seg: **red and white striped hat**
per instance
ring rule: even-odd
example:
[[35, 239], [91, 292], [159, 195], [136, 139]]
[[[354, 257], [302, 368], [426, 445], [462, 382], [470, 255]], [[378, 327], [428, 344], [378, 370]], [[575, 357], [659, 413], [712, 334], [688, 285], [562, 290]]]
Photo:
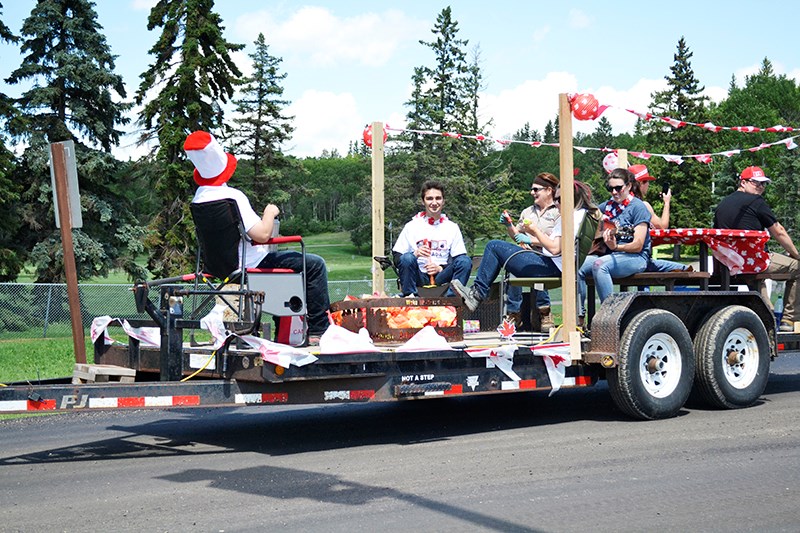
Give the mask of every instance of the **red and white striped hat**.
[[184, 144], [184, 149], [188, 157], [195, 166], [194, 179], [197, 184], [203, 186], [216, 186], [221, 185], [228, 181], [236, 169], [237, 161], [233, 155], [225, 152], [213, 135], [204, 131], [197, 131], [188, 135]]

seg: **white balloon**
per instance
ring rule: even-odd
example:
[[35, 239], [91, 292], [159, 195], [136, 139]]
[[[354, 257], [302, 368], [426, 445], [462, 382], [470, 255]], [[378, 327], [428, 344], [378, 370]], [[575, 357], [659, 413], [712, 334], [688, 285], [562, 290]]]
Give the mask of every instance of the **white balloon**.
[[618, 168], [618, 157], [616, 153], [610, 151], [604, 158], [602, 163], [604, 168], [609, 175], [614, 169]]

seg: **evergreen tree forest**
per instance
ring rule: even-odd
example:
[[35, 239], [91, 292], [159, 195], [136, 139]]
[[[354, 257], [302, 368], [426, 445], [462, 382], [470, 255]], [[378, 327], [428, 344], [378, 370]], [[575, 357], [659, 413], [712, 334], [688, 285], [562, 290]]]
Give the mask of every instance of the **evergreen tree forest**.
[[[195, 239], [188, 205], [195, 187], [182, 145], [187, 133], [200, 129], [212, 132], [239, 160], [235, 184], [251, 197], [256, 211], [269, 201], [281, 207], [283, 233], [349, 232], [351, 243], [364, 255], [371, 254], [371, 152], [356, 131], [347, 154], [327, 151], [315, 157], [298, 158], [283, 154], [295, 129], [283, 83], [293, 75], [271, 51], [269, 34], [260, 34], [253, 43], [233, 43], [225, 38], [225, 22], [215, 10], [214, 0], [158, 0], [150, 10], [147, 27], [157, 38], [149, 53], [149, 64], [131, 94], [115, 70], [116, 55], [110, 49], [91, 0], [37, 0], [19, 29], [5, 25], [0, 2], [0, 41], [19, 47], [21, 63], [3, 62], [3, 77], [8, 85], [26, 87], [16, 96], [0, 94], [0, 281], [15, 281], [25, 264], [35, 268], [37, 282], [60, 282], [64, 277], [60, 238], [55, 226], [48, 156], [50, 143], [72, 140], [76, 146], [84, 227], [73, 230], [79, 280], [122, 269], [133, 280], [175, 275], [193, 269]], [[440, 179], [447, 188], [447, 215], [459, 223], [469, 244], [506, 233], [496, 220], [503, 208], [517, 213], [530, 204], [529, 185], [537, 172], [559, 173], [559, 150], [537, 143], [558, 143], [558, 110], [540, 131], [522, 118], [509, 144], [419, 132], [449, 132], [488, 137], [492, 121], [480, 111], [480, 96], [487, 83], [477, 36], [463, 35], [455, 10], [448, 7], [432, 15], [429, 38], [418, 41], [428, 60], [407, 72], [411, 94], [405, 105], [406, 131], [390, 138], [385, 154], [386, 243], [419, 208], [418, 189], [425, 179]], [[678, 165], [656, 156], [645, 161], [652, 174], [673, 187], [672, 227], [708, 227], [717, 201], [735, 187], [735, 176], [747, 165], [763, 166], [774, 181], [765, 195], [786, 229], [795, 236], [800, 228], [800, 158], [797, 150], [749, 150], [790, 136], [773, 130], [746, 134], [734, 131], [711, 132], [699, 127], [676, 128], [663, 121], [639, 119], [634, 131], [613, 135], [610, 122], [601, 115], [592, 134], [576, 134], [574, 158], [576, 177], [590, 184], [598, 201], [605, 199], [603, 161], [607, 148], [659, 154], [706, 154], [730, 149], [741, 150], [736, 157], [716, 157], [707, 165], [691, 158]], [[666, 89], [651, 95], [649, 114], [700, 124], [800, 127], [800, 88], [794, 80], [775, 73], [767, 57], [756, 75], [731, 79], [726, 99], [714, 104], [704, 96], [704, 85], [693, 70], [691, 45], [682, 37], [676, 43], [673, 63], [663, 65]], [[135, 161], [120, 161], [111, 154], [128, 126], [136, 126], [140, 142], [157, 148]], [[247, 45], [250, 75], [245, 76], [233, 57]], [[659, 189], [654, 186], [649, 201], [660, 211]]]

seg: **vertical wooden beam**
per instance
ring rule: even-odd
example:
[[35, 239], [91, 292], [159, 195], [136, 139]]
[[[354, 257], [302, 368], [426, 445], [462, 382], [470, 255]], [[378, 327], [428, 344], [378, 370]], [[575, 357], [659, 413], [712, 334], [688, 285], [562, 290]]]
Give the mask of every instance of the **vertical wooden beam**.
[[73, 343], [76, 363], [85, 364], [86, 360], [85, 339], [81, 316], [76, 264], [74, 254], [74, 247], [72, 237], [72, 222], [70, 214], [70, 202], [67, 187], [67, 177], [66, 160], [63, 143], [52, 143], [51, 151], [58, 204], [58, 213], [63, 250], [63, 257], [72, 329]]
[[[384, 143], [383, 139], [384, 131], [382, 122], [373, 122], [372, 127], [372, 256], [381, 256], [385, 255], [384, 218], [385, 213], [384, 206]], [[384, 271], [373, 262], [372, 271], [372, 290], [374, 294], [381, 294], [384, 290]]]
[[562, 259], [562, 316], [563, 330], [562, 339], [572, 339], [571, 333], [576, 332], [577, 320], [577, 299], [576, 278], [577, 274], [575, 261], [576, 253], [574, 242], [574, 173], [572, 131], [572, 115], [568, 95], [563, 93], [559, 97], [559, 158], [561, 193], [561, 208], [562, 240], [561, 245]]
[[628, 168], [629, 164], [628, 163], [628, 153], [627, 149], [619, 149], [617, 153], [618, 155], [618, 168]]

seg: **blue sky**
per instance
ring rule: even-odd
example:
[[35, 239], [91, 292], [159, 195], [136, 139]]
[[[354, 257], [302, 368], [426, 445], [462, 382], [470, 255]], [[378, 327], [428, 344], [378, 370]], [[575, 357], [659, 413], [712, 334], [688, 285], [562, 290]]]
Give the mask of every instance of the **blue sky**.
[[[483, 120], [493, 119], [492, 137], [508, 137], [527, 122], [540, 131], [556, 116], [558, 93], [589, 92], [605, 104], [616, 106], [605, 113], [617, 133], [631, 130], [635, 117], [624, 108], [647, 111], [651, 92], [664, 88], [678, 40], [683, 36], [693, 54], [692, 66], [697, 78], [714, 100], [724, 97], [733, 75], [742, 83], [745, 75], [756, 72], [765, 56], [772, 62], [776, 72], [800, 80], [800, 55], [795, 40], [800, 3], [770, 1], [675, 0], [669, 3], [576, 1], [544, 2], [534, 0], [501, 2], [412, 0], [382, 2], [354, 0], [309, 1], [217, 0], [214, 10], [222, 16], [227, 40], [248, 45], [237, 61], [248, 72], [253, 42], [262, 31], [273, 55], [283, 58], [285, 97], [292, 103], [287, 112], [295, 116], [296, 132], [286, 151], [299, 157], [320, 155], [325, 148], [345, 153], [349, 142], [360, 138], [364, 125], [377, 120], [402, 128], [414, 66], [433, 65], [433, 54], [417, 41], [432, 39], [431, 29], [440, 10], [450, 4], [462, 38], [469, 40], [468, 48], [479, 47], [485, 82], [480, 104]], [[139, 76], [151, 62], [148, 53], [159, 32], [147, 32], [147, 17], [154, 0], [96, 0], [98, 20], [117, 59], [117, 72], [124, 77], [130, 99], [138, 88]], [[3, 21], [18, 35], [22, 21], [30, 12], [35, 0], [3, 1]], [[19, 64], [19, 52], [5, 44], [0, 47], [3, 79]], [[122, 157], [138, 155], [130, 135], [116, 152]], [[597, 123], [575, 121], [575, 131], [592, 131]], [[14, 96], [20, 89], [0, 83], [2, 90]]]

